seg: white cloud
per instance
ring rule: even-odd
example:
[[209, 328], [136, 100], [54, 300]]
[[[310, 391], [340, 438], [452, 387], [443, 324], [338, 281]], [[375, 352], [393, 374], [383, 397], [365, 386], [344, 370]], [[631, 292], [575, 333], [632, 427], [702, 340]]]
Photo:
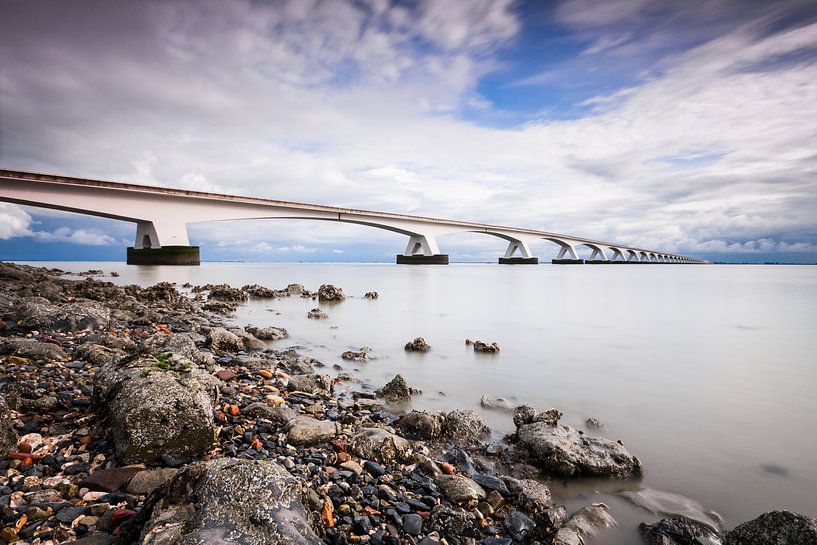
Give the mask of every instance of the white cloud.
[[60, 227], [52, 232], [40, 231], [35, 231], [31, 233], [35, 240], [42, 242], [62, 242], [82, 245], [97, 246], [120, 244], [123, 242], [115, 239], [108, 235], [81, 229], [73, 230], [67, 227]]
[[7, 240], [14, 237], [27, 236], [31, 234], [29, 227], [33, 219], [23, 209], [16, 205], [5, 203], [0, 203], [0, 240]]

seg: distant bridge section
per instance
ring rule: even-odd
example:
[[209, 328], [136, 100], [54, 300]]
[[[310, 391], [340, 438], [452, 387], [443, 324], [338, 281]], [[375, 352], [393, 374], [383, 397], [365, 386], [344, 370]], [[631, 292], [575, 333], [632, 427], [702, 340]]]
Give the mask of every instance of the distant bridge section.
[[[441, 235], [465, 232], [483, 233], [508, 241], [507, 249], [499, 264], [537, 264], [539, 259], [531, 254], [530, 243], [542, 238], [558, 245], [559, 251], [553, 263], [565, 264], [708, 263], [703, 260], [674, 254], [538, 230], [328, 206], [86, 179], [20, 171], [0, 170], [0, 201], [73, 212], [131, 222], [137, 225], [135, 245], [128, 249], [128, 264], [199, 264], [199, 248], [190, 246], [186, 224], [200, 222], [247, 219], [300, 219], [330, 221], [358, 224], [400, 233], [409, 238], [405, 251], [397, 256], [397, 264], [448, 264], [448, 255], [440, 252], [437, 239]], [[585, 246], [592, 251], [589, 259], [580, 258], [577, 250]]]

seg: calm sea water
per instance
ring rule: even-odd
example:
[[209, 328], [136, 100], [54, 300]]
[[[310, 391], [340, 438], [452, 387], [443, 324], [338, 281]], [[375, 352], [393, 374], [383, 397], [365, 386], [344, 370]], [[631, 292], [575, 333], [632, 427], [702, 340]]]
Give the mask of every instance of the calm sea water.
[[[138, 267], [115, 263], [73, 263], [40, 263], [76, 272], [93, 268], [120, 272], [114, 282], [147, 285], [161, 281], [200, 284], [225, 282], [238, 287], [252, 282], [279, 289], [294, 281], [313, 291], [326, 282], [342, 287], [348, 298], [344, 303], [324, 306], [330, 320], [307, 320], [306, 313], [318, 303], [298, 298], [251, 302], [240, 309], [235, 323], [286, 327], [292, 338], [277, 342], [278, 347], [294, 346], [326, 363], [329, 371], [335, 363], [378, 387], [398, 372], [425, 393], [412, 402], [415, 408], [471, 408], [481, 411], [498, 435], [514, 430], [509, 414], [479, 408], [481, 394], [497, 395], [544, 409], [555, 406], [566, 413], [561, 422], [578, 427], [591, 415], [606, 423], [605, 437], [620, 439], [643, 463], [647, 474], [640, 483], [585, 481], [553, 482], [553, 493], [571, 509], [598, 500], [608, 504], [620, 527], [592, 543], [641, 543], [634, 528], [638, 522], [659, 519], [616, 495], [617, 491], [647, 487], [691, 497], [724, 516], [727, 528], [769, 510], [782, 508], [817, 515], [817, 267], [801, 266], [505, 266], [482, 264], [455, 264], [447, 266], [401, 266], [382, 264], [296, 264], [206, 263], [199, 267]], [[498, 342], [503, 350], [497, 355], [477, 355], [463, 343], [466, 338]], [[433, 347], [427, 355], [407, 354], [402, 345], [417, 336], [423, 336]], [[370, 346], [372, 361], [354, 364], [341, 360], [341, 352]], [[379, 291], [379, 301], [363, 299], [366, 291]]]

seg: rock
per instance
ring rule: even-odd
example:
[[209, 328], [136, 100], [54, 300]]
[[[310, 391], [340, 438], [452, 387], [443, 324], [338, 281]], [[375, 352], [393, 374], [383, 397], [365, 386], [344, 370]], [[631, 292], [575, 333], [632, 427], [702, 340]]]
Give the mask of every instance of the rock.
[[563, 413], [557, 409], [552, 408], [538, 414], [534, 417], [533, 422], [543, 422], [551, 426], [556, 426]]
[[616, 521], [611, 517], [607, 511], [607, 506], [600, 503], [584, 507], [574, 514], [557, 532], [553, 541], [553, 545], [584, 545], [589, 538], [597, 537], [604, 529], [616, 526]]
[[224, 369], [215, 373], [216, 377], [226, 382], [233, 380], [236, 376], [235, 372], [229, 369]]
[[[149, 497], [131, 528], [125, 530], [122, 542], [129, 543], [136, 541], [144, 545], [188, 545], [196, 543], [235, 543], [247, 545], [317, 545], [322, 542], [311, 529], [308, 515], [300, 499], [304, 490], [300, 481], [275, 462], [256, 460], [239, 460], [232, 458], [221, 458], [212, 461], [197, 463], [189, 466]], [[146, 521], [140, 532], [138, 522]]]
[[413, 411], [400, 418], [396, 425], [403, 435], [410, 439], [421, 440], [432, 440], [439, 439], [442, 435], [443, 426], [445, 419], [445, 413], [441, 412]]
[[606, 427], [599, 419], [592, 417], [586, 418], [585, 425], [590, 429], [595, 430], [599, 430], [606, 429]]
[[387, 401], [393, 403], [406, 401], [410, 400], [412, 395], [415, 395], [421, 392], [408, 386], [404, 378], [398, 373], [395, 377], [375, 392], [376, 396], [383, 398]]
[[283, 328], [267, 327], [262, 328], [251, 326], [246, 326], [245, 330], [260, 340], [265, 340], [274, 341], [290, 337], [287, 330]]
[[242, 302], [248, 300], [248, 295], [240, 289], [230, 287], [228, 284], [221, 284], [219, 285], [209, 285], [204, 287], [209, 289], [208, 299], [214, 299], [231, 302]]
[[651, 525], [645, 523], [639, 524], [639, 530], [644, 540], [647, 545], [721, 545], [721, 540], [719, 535], [709, 527], [698, 522], [679, 516], [664, 519]]
[[420, 534], [422, 530], [423, 520], [421, 516], [415, 513], [411, 513], [406, 515], [403, 519], [403, 528], [404, 532], [410, 535], [415, 536]]
[[457, 504], [475, 504], [477, 501], [485, 498], [486, 494], [485, 490], [473, 480], [463, 475], [441, 475], [435, 478], [435, 483], [439, 488], [441, 493], [450, 501]]
[[256, 284], [246, 285], [241, 288], [242, 291], [246, 293], [250, 296], [256, 298], [274, 298], [277, 294], [275, 290]]
[[648, 488], [643, 488], [636, 491], [624, 491], [619, 494], [636, 505], [645, 509], [655, 515], [679, 516], [705, 525], [719, 533], [722, 529], [722, 519], [719, 514], [712, 511], [707, 511], [701, 503], [682, 495]]
[[22, 357], [40, 360], [65, 361], [68, 357], [61, 347], [55, 344], [37, 341], [32, 339], [18, 338], [9, 338], [7, 339], [0, 339], [0, 354], [13, 354]]
[[535, 408], [529, 405], [522, 405], [515, 408], [513, 414], [513, 419], [514, 425], [518, 428], [523, 425], [532, 423], [536, 415]]
[[330, 284], [321, 285], [318, 291], [318, 297], [319, 301], [323, 302], [328, 301], [333, 302], [337, 302], [345, 300], [345, 296], [343, 293], [342, 289]]
[[259, 402], [255, 402], [241, 409], [241, 413], [248, 418], [261, 418], [284, 424], [297, 417], [298, 415], [294, 410], [289, 407], [284, 406], [272, 407], [266, 403]]
[[430, 350], [430, 345], [421, 337], [417, 337], [412, 341], [408, 342], [404, 347], [406, 351], [422, 352], [426, 352]]
[[108, 493], [117, 491], [123, 489], [133, 476], [143, 470], [143, 467], [120, 467], [97, 470], [79, 483], [81, 488], [86, 488], [92, 491], [99, 491]]
[[370, 292], [365, 293], [364, 298], [371, 300], [375, 300], [379, 298], [378, 292], [374, 291]]
[[388, 463], [407, 459], [411, 449], [409, 441], [381, 428], [362, 428], [356, 434], [352, 436], [350, 441], [352, 453], [363, 459], [370, 460], [380, 463]]
[[174, 468], [161, 468], [163, 469], [148, 470], [140, 471], [133, 476], [127, 486], [127, 493], [135, 495], [146, 495], [165, 483], [177, 474], [178, 470]]
[[473, 342], [473, 349], [475, 352], [490, 353], [496, 353], [500, 351], [499, 345], [495, 342], [489, 344], [479, 340]]
[[354, 361], [369, 361], [368, 352], [369, 349], [367, 347], [363, 347], [358, 351], [351, 351], [353, 350], [346, 351], [341, 354], [341, 358], [345, 360]]
[[307, 317], [311, 319], [327, 319], [329, 318], [328, 314], [324, 313], [320, 308], [314, 308], [308, 312]]
[[290, 376], [287, 387], [287, 391], [298, 391], [313, 394], [319, 394], [328, 395], [333, 389], [333, 383], [332, 379], [329, 375], [321, 374], [307, 374], [303, 375], [298, 375]]
[[512, 403], [506, 399], [502, 397], [491, 396], [483, 395], [480, 400], [480, 405], [485, 408], [488, 408], [509, 411], [515, 410]]
[[287, 286], [285, 290], [288, 294], [293, 295], [299, 295], [304, 294], [306, 290], [302, 284], [292, 283]]
[[317, 420], [311, 417], [305, 416], [298, 416], [288, 422], [285, 428], [287, 435], [287, 440], [290, 444], [297, 445], [311, 445], [326, 442], [337, 436], [340, 432], [340, 426], [334, 422], [323, 420]]
[[4, 458], [11, 451], [16, 450], [18, 439], [17, 434], [13, 426], [13, 421], [7, 404], [4, 396], [0, 396], [0, 458]]
[[443, 426], [443, 435], [447, 438], [465, 443], [473, 443], [478, 441], [490, 432], [490, 428], [485, 423], [483, 419], [475, 412], [471, 410], [455, 410], [447, 413]]
[[111, 318], [111, 313], [109, 309], [94, 301], [86, 301], [57, 306], [50, 304], [47, 300], [37, 297], [28, 298], [17, 308], [16, 317], [17, 326], [28, 329], [67, 331], [72, 332], [84, 329], [96, 329], [109, 326]]
[[772, 511], [763, 514], [752, 520], [739, 525], [725, 535], [722, 545], [817, 545], [817, 519], [811, 516], [798, 514], [788, 511]]
[[65, 545], [113, 545], [115, 541], [114, 537], [107, 534], [99, 533], [95, 533], [74, 541], [66, 542]]
[[[180, 460], [187, 460], [208, 450], [214, 440], [213, 406], [218, 394], [219, 381], [184, 358], [174, 355], [163, 362], [169, 369], [158, 368], [156, 358], [137, 355], [121, 359], [102, 367], [94, 378], [94, 399], [99, 411], [106, 419], [110, 426], [117, 457], [124, 463], [152, 463], [167, 455]], [[179, 370], [174, 369], [175, 364], [183, 368]]]
[[244, 342], [238, 335], [222, 327], [216, 327], [209, 330], [208, 337], [209, 345], [215, 352], [232, 352], [239, 351], [244, 349]]
[[624, 479], [642, 475], [643, 471], [640, 460], [632, 455], [620, 444], [606, 439], [590, 437], [564, 426], [553, 426], [543, 421], [523, 425], [516, 430], [520, 444], [528, 449], [533, 457], [544, 470], [563, 476], [598, 476]]
[[549, 512], [552, 505], [552, 498], [549, 488], [543, 483], [530, 479], [516, 479], [505, 476], [504, 481], [507, 487], [512, 503], [525, 512], [543, 527], [555, 527], [553, 513]]
[[145, 341], [142, 349], [143, 353], [154, 355], [170, 352], [177, 355], [180, 355], [207, 369], [212, 369], [215, 361], [213, 354], [208, 351], [201, 350], [197, 347], [196, 338], [204, 338], [190, 333], [174, 333], [170, 335], [160, 334], [154, 335]]
[[508, 533], [512, 535], [514, 539], [519, 542], [527, 542], [530, 534], [532, 533], [536, 525], [534, 521], [519, 511], [513, 511], [507, 515], [504, 522], [504, 526]]

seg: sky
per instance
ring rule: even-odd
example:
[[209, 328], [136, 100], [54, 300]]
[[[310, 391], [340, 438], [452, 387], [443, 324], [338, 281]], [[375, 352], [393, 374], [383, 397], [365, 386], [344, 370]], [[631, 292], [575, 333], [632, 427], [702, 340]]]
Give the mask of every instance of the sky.
[[[817, 262], [817, 5], [814, 1], [694, 0], [577, 0], [524, 2], [511, 0], [281, 0], [164, 0], [126, 1], [0, 0], [0, 167], [118, 181], [528, 227], [727, 262]], [[298, 220], [263, 220], [190, 224], [190, 241], [201, 246], [202, 260], [300, 261], [390, 261], [405, 248], [407, 237], [369, 227]], [[136, 236], [134, 224], [0, 203], [0, 259], [54, 259], [121, 260]], [[439, 247], [455, 261], [493, 261], [505, 252], [505, 241], [477, 234], [454, 234], [438, 238]], [[544, 240], [532, 246], [534, 254], [549, 260], [559, 248]]]

